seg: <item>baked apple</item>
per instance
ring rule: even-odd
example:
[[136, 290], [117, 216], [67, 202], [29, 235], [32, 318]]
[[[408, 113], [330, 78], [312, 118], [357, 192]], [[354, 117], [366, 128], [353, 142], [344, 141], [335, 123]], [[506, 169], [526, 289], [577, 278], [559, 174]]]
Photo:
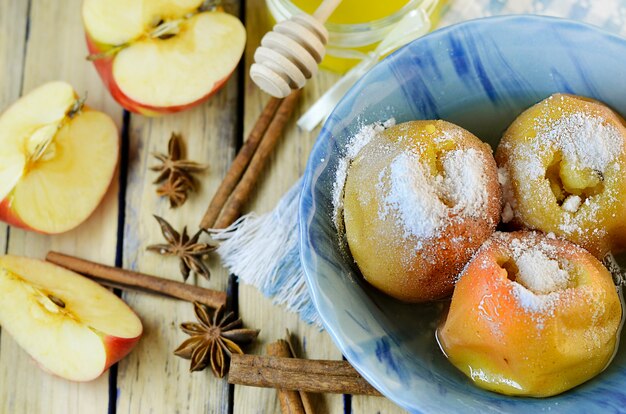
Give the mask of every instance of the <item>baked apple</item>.
[[396, 125], [377, 134], [360, 151], [348, 169], [344, 191], [343, 210], [345, 230], [350, 251], [365, 279], [378, 289], [400, 300], [414, 302], [433, 300], [451, 295], [455, 278], [472, 255], [493, 232], [500, 216], [501, 201], [496, 166], [489, 146], [467, 131], [453, 124], [440, 121], [414, 121]]
[[511, 222], [513, 228], [530, 228], [554, 233], [584, 247], [600, 259], [609, 251], [622, 251], [626, 246], [626, 154], [625, 148], [626, 129], [622, 118], [600, 102], [572, 95], [556, 94], [528, 109], [519, 116], [505, 132], [496, 153], [505, 204], [503, 211], [503, 222]]
[[497, 233], [485, 243], [465, 269], [456, 285], [448, 313], [437, 333], [441, 348], [452, 363], [480, 387], [503, 394], [542, 397], [558, 394], [581, 384], [605, 369], [614, 354], [622, 313], [621, 303], [609, 272], [595, 257], [585, 250], [565, 240], [535, 232], [524, 231], [509, 233]]

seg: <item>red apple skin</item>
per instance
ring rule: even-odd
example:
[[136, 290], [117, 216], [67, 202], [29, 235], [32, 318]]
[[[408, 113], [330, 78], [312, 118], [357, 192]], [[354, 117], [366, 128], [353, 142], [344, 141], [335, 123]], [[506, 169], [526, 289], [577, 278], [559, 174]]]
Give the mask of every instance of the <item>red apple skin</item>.
[[6, 222], [9, 225], [27, 230], [38, 232], [36, 229], [32, 229], [25, 223], [21, 220], [16, 212], [12, 210], [11, 205], [11, 195], [9, 194], [5, 199], [0, 202], [0, 221]]
[[[98, 378], [108, 371], [111, 366], [118, 362], [131, 352], [140, 339], [143, 333], [142, 331], [136, 338], [121, 338], [110, 336], [105, 336], [103, 339], [107, 356], [105, 364], [101, 373], [94, 377], [79, 381], [77, 382], [87, 382], [92, 381]], [[55, 377], [65, 380], [66, 379], [51, 371], [37, 360], [33, 359], [33, 360], [41, 370]]]
[[[93, 60], [98, 73], [114, 99], [123, 107], [130, 112], [152, 117], [161, 115], [174, 113], [189, 109], [207, 100], [220, 90], [229, 79], [233, 72], [218, 81], [210, 92], [197, 100], [184, 105], [173, 106], [169, 107], [159, 107], [147, 105], [135, 101], [122, 92], [115, 80], [113, 76], [113, 64], [115, 55]], [[90, 54], [100, 54], [104, 49], [100, 48], [98, 43], [90, 37], [89, 33], [85, 32], [88, 50]]]
[[111, 336], [104, 336], [103, 341], [105, 346], [107, 357], [105, 365], [103, 369], [103, 373], [107, 371], [110, 367], [128, 355], [135, 346], [143, 334], [143, 330], [136, 338], [122, 338]]

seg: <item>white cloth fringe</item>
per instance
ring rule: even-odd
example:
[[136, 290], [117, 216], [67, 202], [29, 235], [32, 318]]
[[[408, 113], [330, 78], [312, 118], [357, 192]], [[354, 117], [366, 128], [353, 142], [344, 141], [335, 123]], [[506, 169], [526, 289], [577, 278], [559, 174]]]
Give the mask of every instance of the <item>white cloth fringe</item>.
[[298, 216], [298, 206], [301, 184], [301, 178], [283, 197], [273, 211], [260, 216], [252, 213], [242, 217], [225, 230], [210, 230], [213, 239], [220, 242], [217, 252], [226, 268], [243, 282], [257, 288], [266, 296], [273, 299], [273, 303], [285, 306], [287, 310], [298, 313], [305, 322], [322, 327], [320, 318], [311, 301], [300, 259], [300, 250]]

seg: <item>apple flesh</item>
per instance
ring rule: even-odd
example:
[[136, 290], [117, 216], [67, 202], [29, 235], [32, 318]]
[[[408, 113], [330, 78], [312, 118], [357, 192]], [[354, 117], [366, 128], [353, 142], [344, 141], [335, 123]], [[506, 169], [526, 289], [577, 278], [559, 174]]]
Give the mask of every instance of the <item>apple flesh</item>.
[[608, 270], [589, 252], [567, 241], [532, 232], [497, 233], [485, 243], [465, 269], [455, 287], [449, 311], [437, 334], [441, 347], [452, 363], [480, 387], [508, 395], [543, 397], [559, 394], [588, 380], [606, 368], [616, 349], [622, 312], [620, 300]]
[[88, 381], [97, 378], [111, 366], [129, 353], [138, 341], [142, 333], [142, 324], [134, 312], [120, 299], [111, 292], [98, 284], [80, 275], [47, 262], [16, 256], [0, 256], [0, 324], [30, 356], [34, 358], [43, 369], [68, 380], [77, 381]]
[[119, 135], [115, 124], [108, 115], [81, 105], [71, 85], [63, 82], [51, 82], [36, 89], [23, 97], [6, 110], [0, 117], [0, 219], [12, 225], [48, 234], [65, 232], [77, 226], [89, 217], [103, 198], [115, 173], [119, 155]]
[[90, 56], [100, 55], [92, 60], [99, 74], [112, 95], [122, 106], [130, 111], [150, 116], [181, 111], [203, 102], [223, 86], [235, 69], [244, 51], [246, 36], [245, 28], [235, 16], [219, 11], [198, 11], [203, 0], [165, 0], [159, 1], [131, 0], [87, 0], [83, 2], [82, 14]]

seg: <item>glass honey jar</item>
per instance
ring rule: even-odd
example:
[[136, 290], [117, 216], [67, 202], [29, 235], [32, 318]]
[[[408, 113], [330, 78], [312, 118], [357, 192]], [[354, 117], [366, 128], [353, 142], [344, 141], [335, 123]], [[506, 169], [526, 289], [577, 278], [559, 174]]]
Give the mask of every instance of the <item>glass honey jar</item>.
[[[435, 26], [443, 1], [423, 0], [343, 0], [328, 20], [325, 25], [329, 32], [329, 41], [326, 54], [321, 66], [325, 68], [342, 74], [363, 59], [369, 51], [373, 50], [376, 46], [402, 17], [406, 12], [421, 7], [429, 7], [426, 11], [431, 17], [431, 27]], [[322, 0], [266, 0], [269, 11], [276, 21], [281, 21], [301, 12], [312, 14], [320, 4]]]

